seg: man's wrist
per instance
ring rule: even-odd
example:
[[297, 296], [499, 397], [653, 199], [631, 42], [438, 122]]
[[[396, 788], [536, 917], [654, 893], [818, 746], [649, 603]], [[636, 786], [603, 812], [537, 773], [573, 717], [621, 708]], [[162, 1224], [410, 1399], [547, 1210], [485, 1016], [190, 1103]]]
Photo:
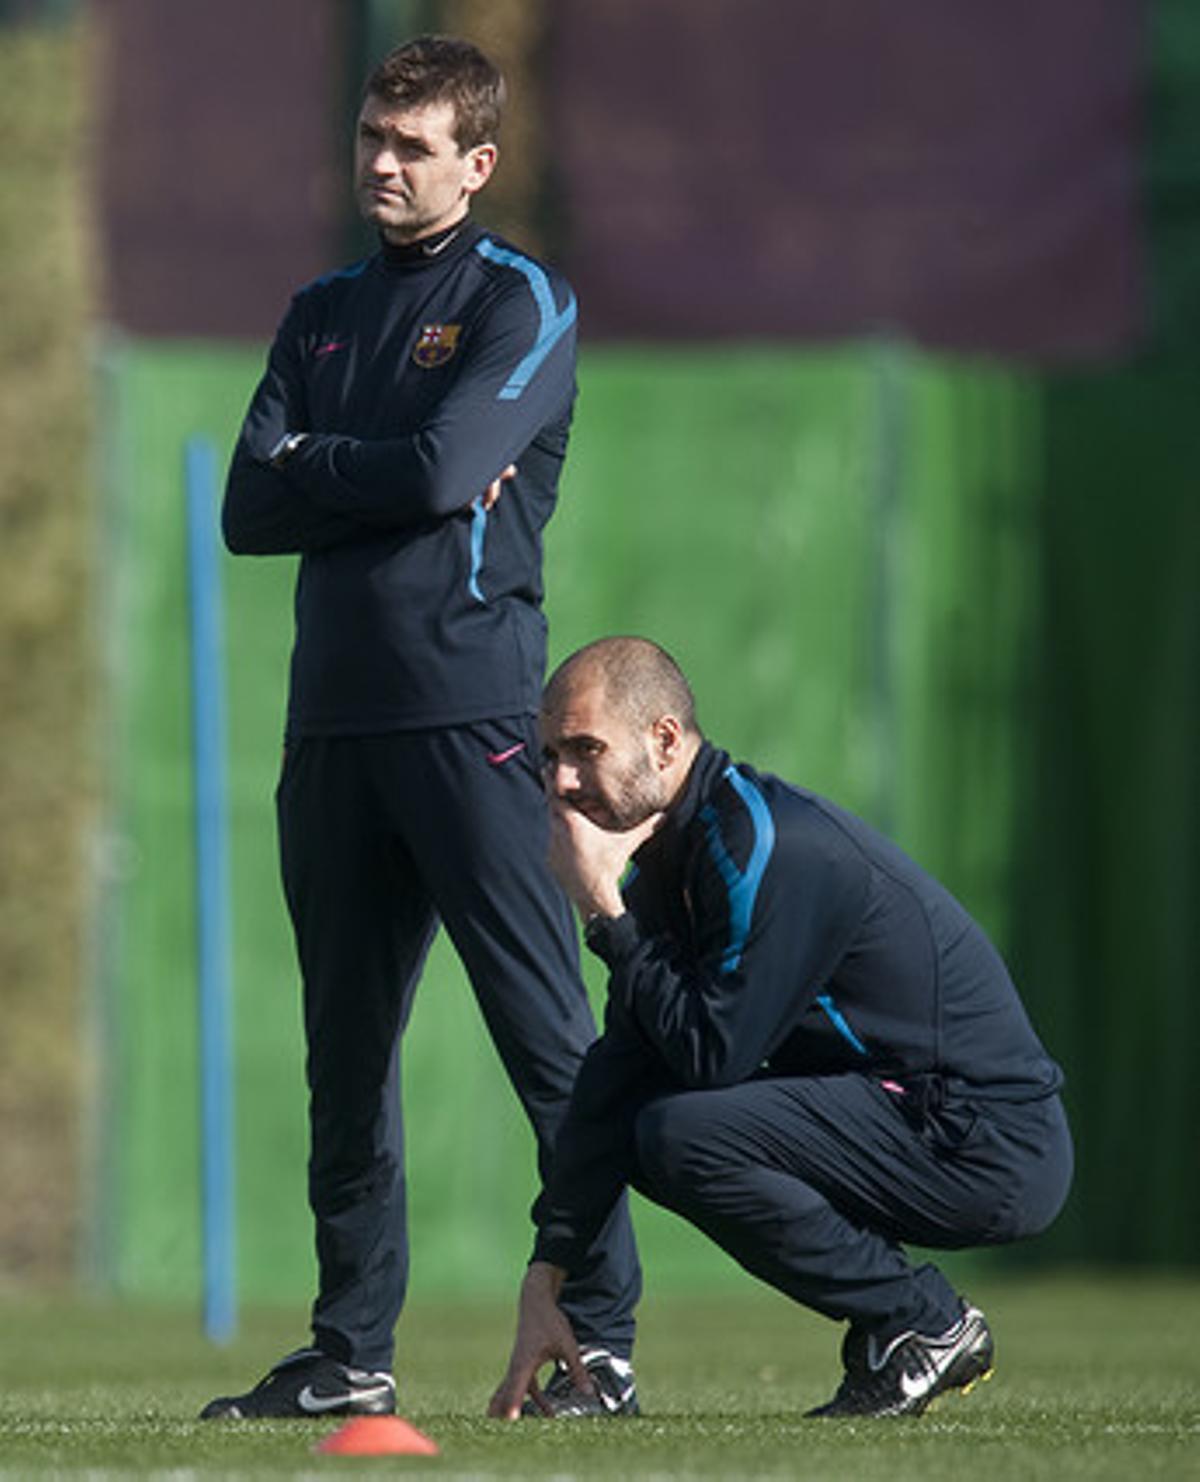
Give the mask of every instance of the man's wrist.
[[584, 926], [596, 917], [614, 919], [625, 913], [626, 906], [618, 885], [614, 883], [611, 887], [592, 887], [579, 890], [572, 898]]
[[567, 1273], [564, 1268], [535, 1256], [528, 1265], [525, 1278], [526, 1288], [532, 1290], [544, 1290], [556, 1301], [565, 1282]]

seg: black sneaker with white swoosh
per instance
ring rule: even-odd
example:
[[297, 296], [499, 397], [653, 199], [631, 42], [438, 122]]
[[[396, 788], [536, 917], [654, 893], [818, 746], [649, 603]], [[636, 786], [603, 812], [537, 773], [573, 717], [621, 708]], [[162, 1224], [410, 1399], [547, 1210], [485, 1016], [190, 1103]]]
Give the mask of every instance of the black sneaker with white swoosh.
[[199, 1419], [276, 1419], [355, 1415], [389, 1415], [395, 1411], [395, 1381], [387, 1371], [365, 1371], [346, 1365], [315, 1349], [304, 1348], [287, 1355], [249, 1392], [240, 1396], [220, 1397], [209, 1402], [200, 1413]]
[[959, 1319], [941, 1334], [929, 1336], [911, 1332], [902, 1333], [883, 1345], [851, 1327], [843, 1344], [844, 1376], [834, 1399], [806, 1413], [811, 1417], [858, 1417], [919, 1415], [943, 1394], [954, 1391], [968, 1393], [979, 1380], [991, 1378], [995, 1346], [986, 1320], [979, 1308], [963, 1304]]
[[601, 1348], [586, 1347], [581, 1350], [581, 1358], [594, 1384], [594, 1393], [590, 1394], [576, 1387], [566, 1367], [559, 1363], [542, 1391], [542, 1406], [529, 1399], [522, 1406], [522, 1416], [555, 1419], [629, 1417], [640, 1414], [633, 1368], [628, 1360], [622, 1359]]

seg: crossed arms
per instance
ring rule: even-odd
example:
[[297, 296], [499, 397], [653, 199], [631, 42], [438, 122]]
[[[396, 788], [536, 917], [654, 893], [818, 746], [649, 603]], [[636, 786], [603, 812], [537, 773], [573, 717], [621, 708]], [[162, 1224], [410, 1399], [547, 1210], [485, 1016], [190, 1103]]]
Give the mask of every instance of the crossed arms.
[[[514, 365], [519, 363], [537, 334], [537, 320], [527, 293], [515, 284], [472, 329], [449, 389], [421, 424], [396, 436], [356, 437], [315, 427], [304, 368], [305, 296], [295, 300], [274, 341], [265, 372], [252, 400], [232, 459], [222, 517], [225, 540], [234, 553], [263, 555], [315, 552], [375, 536], [382, 530], [402, 530], [454, 517], [480, 497], [489, 509], [524, 451], [568, 404], [573, 384], [574, 334], [564, 333], [540, 371], [514, 396], [504, 394]], [[380, 393], [381, 400], [394, 399], [398, 405], [368, 408], [371, 425], [404, 427], [403, 383], [397, 380]], [[307, 434], [282, 467], [271, 466], [270, 453], [288, 431]]]

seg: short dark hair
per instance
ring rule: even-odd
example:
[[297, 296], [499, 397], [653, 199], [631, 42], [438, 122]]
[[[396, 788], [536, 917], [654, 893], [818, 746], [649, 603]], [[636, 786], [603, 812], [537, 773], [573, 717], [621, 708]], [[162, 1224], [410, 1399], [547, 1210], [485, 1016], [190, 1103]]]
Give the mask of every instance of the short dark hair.
[[483, 52], [464, 39], [432, 35], [418, 37], [393, 49], [371, 72], [364, 86], [364, 97], [373, 96], [405, 109], [445, 102], [453, 107], [455, 118], [452, 135], [461, 153], [497, 138], [505, 96], [505, 83], [499, 70]]
[[553, 704], [559, 691], [574, 683], [598, 679], [603, 685], [606, 704], [622, 719], [636, 729], [646, 729], [667, 713], [673, 715], [688, 733], [700, 735], [693, 692], [679, 665], [666, 650], [651, 640], [634, 636], [613, 636], [596, 640], [574, 653], [557, 668], [546, 687], [546, 698]]

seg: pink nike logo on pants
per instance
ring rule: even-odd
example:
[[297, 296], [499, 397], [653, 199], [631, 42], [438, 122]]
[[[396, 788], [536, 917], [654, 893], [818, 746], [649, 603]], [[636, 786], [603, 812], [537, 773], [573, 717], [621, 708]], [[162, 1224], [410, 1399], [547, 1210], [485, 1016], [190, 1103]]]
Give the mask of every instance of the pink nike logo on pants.
[[487, 760], [490, 765], [495, 766], [501, 765], [524, 750], [526, 745], [523, 741], [500, 751], [487, 754]]

